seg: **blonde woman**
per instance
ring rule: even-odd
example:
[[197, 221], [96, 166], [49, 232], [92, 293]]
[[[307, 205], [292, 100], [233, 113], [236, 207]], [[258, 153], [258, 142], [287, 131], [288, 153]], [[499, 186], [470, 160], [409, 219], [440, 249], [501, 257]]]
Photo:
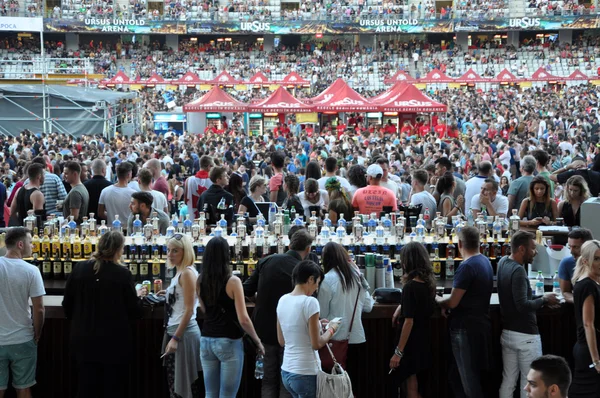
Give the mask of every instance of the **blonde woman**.
[[93, 255], [91, 260], [77, 264], [67, 282], [62, 304], [66, 317], [71, 321], [70, 340], [70, 347], [75, 356], [78, 374], [78, 396], [83, 397], [109, 396], [127, 398], [128, 391], [129, 365], [132, 355], [133, 342], [131, 338], [130, 320], [141, 318], [141, 303], [138, 297], [148, 293], [142, 288], [136, 294], [129, 270], [119, 263], [124, 249], [125, 238], [120, 232], [111, 231], [103, 234], [97, 245], [97, 250]]
[[176, 234], [167, 241], [167, 267], [176, 271], [170, 285], [166, 290], [159, 293], [166, 295], [166, 301], [165, 310], [167, 315], [166, 328], [163, 340], [162, 349], [164, 356], [163, 364], [166, 368], [168, 384], [171, 397], [180, 397], [184, 398], [199, 397], [200, 393], [196, 382], [201, 371], [200, 350], [200, 330], [196, 321], [196, 312], [199, 302], [196, 292], [196, 285], [198, 273], [194, 266], [195, 256], [192, 243], [188, 236], [181, 234]]
[[569, 398], [600, 397], [600, 355], [598, 347], [598, 343], [600, 336], [600, 241], [592, 240], [584, 243], [581, 250], [581, 255], [578, 260], [572, 282], [574, 286], [574, 298], [575, 316], [577, 331], [577, 341], [573, 349], [574, 363], [574, 369], [573, 380], [568, 394]]
[[266, 179], [260, 175], [256, 175], [251, 178], [249, 185], [250, 195], [247, 195], [242, 198], [239, 206], [238, 213], [244, 214], [244, 213], [248, 212], [250, 218], [254, 218], [258, 216], [259, 212], [256, 202], [265, 202], [263, 195], [267, 192], [267, 188]]
[[565, 225], [570, 227], [575, 226], [580, 226], [580, 214], [579, 210], [582, 203], [589, 199], [590, 195], [589, 189], [587, 183], [583, 177], [578, 175], [574, 175], [567, 180], [565, 190], [565, 199], [558, 204], [558, 212], [561, 218], [563, 218]]

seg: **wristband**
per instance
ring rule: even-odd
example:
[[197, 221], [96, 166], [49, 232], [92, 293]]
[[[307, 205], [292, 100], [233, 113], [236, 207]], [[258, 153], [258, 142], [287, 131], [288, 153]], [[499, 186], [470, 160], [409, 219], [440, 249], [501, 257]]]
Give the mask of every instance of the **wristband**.
[[329, 328], [328, 331], [332, 332], [330, 334], [330, 338], [333, 337], [334, 333], [335, 335], [335, 330], [333, 328]]
[[171, 339], [177, 341], [175, 342], [180, 342], [181, 340], [180, 338], [175, 335], [174, 334], [171, 338]]
[[394, 355], [398, 356], [399, 358], [403, 358], [404, 355], [403, 351], [399, 350], [397, 346], [394, 351]]

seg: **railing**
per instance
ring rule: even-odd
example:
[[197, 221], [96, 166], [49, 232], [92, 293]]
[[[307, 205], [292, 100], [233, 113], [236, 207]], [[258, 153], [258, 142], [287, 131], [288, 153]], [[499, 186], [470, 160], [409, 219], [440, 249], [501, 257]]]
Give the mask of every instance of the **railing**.
[[92, 64], [89, 59], [75, 58], [45, 58], [43, 59], [38, 57], [31, 60], [0, 60], [0, 80], [17, 80], [41, 78], [45, 80], [55, 80], [57, 75], [67, 74], [72, 75], [76, 74], [86, 76], [95, 72]]

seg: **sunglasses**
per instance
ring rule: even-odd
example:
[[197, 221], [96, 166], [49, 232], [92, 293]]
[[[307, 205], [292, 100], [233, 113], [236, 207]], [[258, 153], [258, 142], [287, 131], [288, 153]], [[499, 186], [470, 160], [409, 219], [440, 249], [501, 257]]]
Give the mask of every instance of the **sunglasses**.
[[183, 234], [179, 233], [176, 234], [175, 233], [171, 239], [175, 239], [179, 241], [183, 238]]

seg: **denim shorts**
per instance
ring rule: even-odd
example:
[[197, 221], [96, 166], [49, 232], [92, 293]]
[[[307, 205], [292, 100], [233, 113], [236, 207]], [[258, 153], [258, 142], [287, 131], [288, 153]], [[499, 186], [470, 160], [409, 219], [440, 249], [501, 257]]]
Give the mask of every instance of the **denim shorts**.
[[4, 390], [8, 388], [9, 368], [12, 373], [12, 384], [15, 389], [26, 389], [36, 384], [35, 375], [36, 377], [37, 349], [34, 339], [28, 342], [14, 345], [0, 346], [0, 390]]
[[316, 383], [317, 375], [306, 375], [296, 374], [281, 370], [282, 380], [285, 387], [292, 396], [294, 398], [316, 398], [316, 392], [317, 388]]

